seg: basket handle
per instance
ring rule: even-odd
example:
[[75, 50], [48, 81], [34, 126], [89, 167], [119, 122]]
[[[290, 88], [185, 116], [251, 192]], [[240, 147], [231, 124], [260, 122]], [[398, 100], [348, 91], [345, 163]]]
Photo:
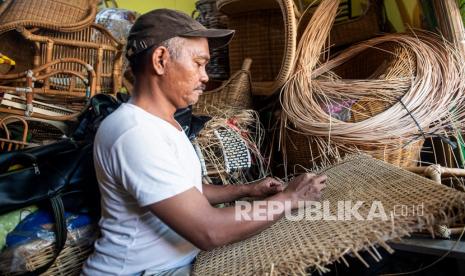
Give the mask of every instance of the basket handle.
[[241, 70], [249, 71], [252, 63], [252, 59], [247, 57], [248, 58], [245, 58], [242, 65]]

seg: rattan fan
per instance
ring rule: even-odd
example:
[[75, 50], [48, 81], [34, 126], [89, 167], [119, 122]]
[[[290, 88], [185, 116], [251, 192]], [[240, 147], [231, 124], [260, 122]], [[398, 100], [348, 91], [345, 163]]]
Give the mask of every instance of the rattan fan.
[[18, 27], [36, 27], [43, 28], [65, 32], [69, 32], [79, 30], [89, 25], [94, 21], [97, 10], [97, 0], [6, 0], [0, 7], [0, 33], [14, 29]]

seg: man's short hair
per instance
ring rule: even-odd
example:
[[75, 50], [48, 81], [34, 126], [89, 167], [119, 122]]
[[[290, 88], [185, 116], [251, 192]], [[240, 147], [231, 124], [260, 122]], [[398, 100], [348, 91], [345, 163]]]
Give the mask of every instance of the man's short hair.
[[174, 37], [162, 42], [158, 45], [154, 45], [143, 51], [129, 58], [130, 65], [132, 72], [134, 76], [143, 73], [147, 65], [152, 62], [152, 57], [153, 53], [157, 48], [162, 46], [168, 49], [171, 59], [177, 60], [181, 55], [184, 42], [183, 38], [179, 37]]

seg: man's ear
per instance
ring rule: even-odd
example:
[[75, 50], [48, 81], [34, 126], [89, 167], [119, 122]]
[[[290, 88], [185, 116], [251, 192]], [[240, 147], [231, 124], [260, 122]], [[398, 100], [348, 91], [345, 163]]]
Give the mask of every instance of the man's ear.
[[166, 47], [160, 46], [155, 49], [152, 55], [152, 66], [156, 74], [161, 75], [165, 74], [165, 68], [166, 64], [169, 59], [169, 53]]

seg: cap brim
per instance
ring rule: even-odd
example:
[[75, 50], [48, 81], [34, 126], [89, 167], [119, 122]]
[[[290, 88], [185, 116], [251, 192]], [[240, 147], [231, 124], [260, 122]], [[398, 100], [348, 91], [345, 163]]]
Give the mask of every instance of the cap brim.
[[235, 32], [234, 30], [222, 29], [205, 29], [201, 30], [197, 30], [193, 31], [180, 35], [180, 36], [185, 37], [204, 37], [208, 39], [210, 49], [214, 49], [224, 47], [229, 44], [233, 37]]

